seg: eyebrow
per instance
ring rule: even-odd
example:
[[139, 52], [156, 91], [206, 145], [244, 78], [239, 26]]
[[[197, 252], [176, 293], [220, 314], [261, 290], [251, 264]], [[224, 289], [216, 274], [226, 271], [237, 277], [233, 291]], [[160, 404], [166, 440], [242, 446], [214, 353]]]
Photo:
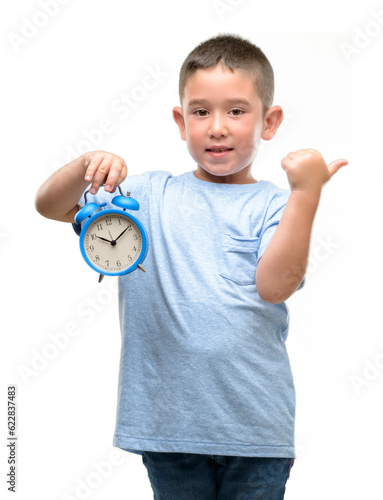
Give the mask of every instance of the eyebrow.
[[[230, 98], [225, 101], [226, 104], [235, 105], [235, 104], [250, 105], [250, 103], [247, 99], [241, 98]], [[209, 101], [205, 99], [191, 99], [187, 104], [189, 105], [187, 106], [201, 105], [205, 105], [209, 103]]]

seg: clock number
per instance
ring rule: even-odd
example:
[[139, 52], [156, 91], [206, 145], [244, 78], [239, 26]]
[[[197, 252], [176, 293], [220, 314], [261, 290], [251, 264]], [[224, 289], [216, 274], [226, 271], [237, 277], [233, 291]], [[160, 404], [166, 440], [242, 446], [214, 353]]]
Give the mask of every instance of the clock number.
[[134, 233], [133, 238], [135, 241], [138, 239], [138, 235], [136, 234], [135, 235]]
[[105, 262], [107, 267], [109, 267], [109, 260], [106, 260]]
[[90, 245], [89, 249], [91, 250], [89, 251], [94, 251], [94, 246], [92, 245]]
[[101, 224], [97, 224], [97, 230], [100, 231], [102, 230], [102, 224], [100, 223]]
[[121, 263], [119, 259], [118, 261], [117, 259], [116, 264], [118, 267], [121, 267]]
[[105, 220], [107, 226], [113, 225], [112, 224], [112, 222], [110, 218]]
[[97, 238], [96, 234], [93, 234], [92, 232], [91, 236], [91, 240], [93, 240], [97, 239]]
[[96, 261], [98, 262], [100, 259], [99, 255], [96, 255], [95, 258]]

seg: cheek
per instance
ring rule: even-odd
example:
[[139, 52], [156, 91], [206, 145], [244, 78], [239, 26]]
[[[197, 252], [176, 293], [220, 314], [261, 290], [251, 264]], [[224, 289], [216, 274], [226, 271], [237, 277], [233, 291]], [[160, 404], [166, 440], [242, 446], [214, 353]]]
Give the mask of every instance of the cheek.
[[189, 152], [193, 159], [195, 160], [199, 150], [199, 143], [198, 139], [193, 132], [189, 129], [186, 134], [186, 138], [187, 146]]
[[242, 156], [248, 156], [253, 154], [255, 149], [258, 147], [258, 142], [254, 136], [250, 135], [243, 135], [239, 140], [236, 145], [236, 149], [238, 153]]
[[[261, 133], [262, 127], [260, 126], [255, 127], [253, 122], [248, 121], [248, 123], [243, 122], [243, 127], [238, 132], [238, 136], [237, 151], [242, 155], [253, 155], [254, 151], [258, 149], [260, 143], [261, 137]], [[248, 132], [251, 131], [251, 133]]]
[[189, 145], [194, 148], [195, 147], [201, 142], [201, 134], [200, 127], [199, 127], [195, 124], [189, 124], [186, 130], [186, 138]]

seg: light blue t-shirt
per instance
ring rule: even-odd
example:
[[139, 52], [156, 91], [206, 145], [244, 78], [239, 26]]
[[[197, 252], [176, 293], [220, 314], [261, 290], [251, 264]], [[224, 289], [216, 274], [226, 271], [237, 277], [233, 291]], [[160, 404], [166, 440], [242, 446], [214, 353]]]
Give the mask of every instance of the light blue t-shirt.
[[[119, 305], [122, 342], [119, 382], [117, 419], [114, 440], [114, 446], [137, 453], [148, 451], [271, 457], [294, 457], [295, 392], [285, 341], [288, 333], [289, 313], [285, 303], [271, 304], [264, 301], [258, 295], [255, 283], [256, 267], [279, 222], [290, 193], [267, 181], [244, 185], [210, 183], [198, 179], [190, 172], [174, 177], [169, 172], [156, 171], [126, 178], [121, 188], [140, 202], [141, 210], [132, 214], [143, 223], [148, 232], [150, 244], [148, 255], [143, 264], [147, 273], [137, 271], [119, 278]], [[89, 199], [110, 204], [112, 196], [101, 188], [97, 196]]]

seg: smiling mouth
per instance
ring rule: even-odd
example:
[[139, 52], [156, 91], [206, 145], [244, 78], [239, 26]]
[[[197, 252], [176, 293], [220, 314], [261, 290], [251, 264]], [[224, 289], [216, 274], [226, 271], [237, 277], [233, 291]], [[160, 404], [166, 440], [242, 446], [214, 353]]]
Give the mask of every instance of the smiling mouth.
[[225, 152], [233, 150], [233, 148], [219, 147], [215, 147], [213, 148], [208, 148], [205, 150], [209, 152], [218, 153]]

